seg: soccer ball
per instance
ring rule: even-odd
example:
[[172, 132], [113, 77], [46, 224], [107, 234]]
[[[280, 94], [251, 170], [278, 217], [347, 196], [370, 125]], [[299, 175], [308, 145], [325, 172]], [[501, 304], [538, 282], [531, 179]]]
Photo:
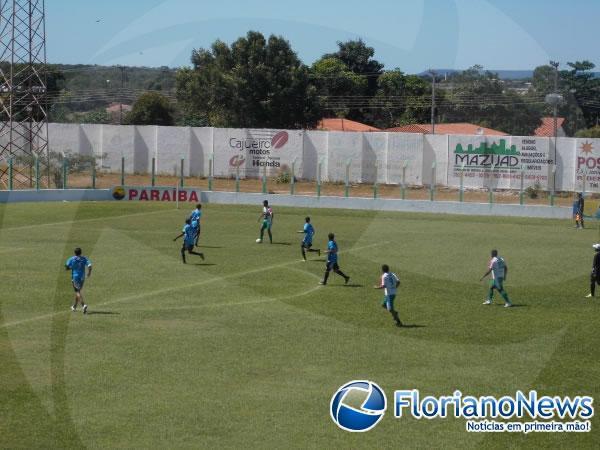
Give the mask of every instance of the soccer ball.
[[262, 243], [262, 239], [258, 238], [260, 239], [256, 239], [256, 243]]

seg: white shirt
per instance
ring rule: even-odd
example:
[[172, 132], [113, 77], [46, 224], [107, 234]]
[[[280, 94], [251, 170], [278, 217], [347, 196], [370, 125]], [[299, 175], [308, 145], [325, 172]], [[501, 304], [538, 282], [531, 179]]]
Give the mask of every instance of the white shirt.
[[384, 287], [386, 296], [392, 295], [396, 295], [397, 289], [397, 284], [399, 280], [398, 276], [394, 273], [384, 273], [381, 278], [381, 286]]
[[501, 257], [495, 257], [490, 260], [489, 267], [492, 271], [492, 275], [493, 279], [501, 278], [504, 279], [505, 275], [506, 265], [504, 259]]

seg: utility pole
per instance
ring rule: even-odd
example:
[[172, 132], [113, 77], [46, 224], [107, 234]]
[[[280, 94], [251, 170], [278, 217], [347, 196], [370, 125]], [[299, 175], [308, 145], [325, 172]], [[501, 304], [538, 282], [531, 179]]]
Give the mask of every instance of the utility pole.
[[435, 120], [436, 98], [436, 72], [431, 69], [427, 72], [432, 76], [432, 93], [431, 116], [431, 120], [432, 134], [435, 134]]
[[120, 109], [119, 124], [122, 125], [123, 123], [123, 95], [125, 80], [125, 67], [123, 66], [119, 66], [119, 67], [121, 71], [121, 90], [119, 98], [120, 104]]
[[[550, 61], [550, 66], [554, 67], [554, 92], [546, 96], [546, 103], [547, 103], [553, 106], [554, 132], [554, 149], [553, 162], [554, 166], [557, 166], [557, 149], [558, 127], [558, 105], [562, 102], [563, 98], [558, 92], [559, 88], [559, 72], [558, 70], [560, 63], [556, 61]], [[556, 189], [556, 177], [553, 177], [553, 193]]]

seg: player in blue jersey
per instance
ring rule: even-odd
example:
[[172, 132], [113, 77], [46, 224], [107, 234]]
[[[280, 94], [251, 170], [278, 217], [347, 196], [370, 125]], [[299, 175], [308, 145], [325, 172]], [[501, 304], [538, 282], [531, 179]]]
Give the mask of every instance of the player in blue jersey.
[[382, 307], [386, 308], [391, 314], [397, 326], [402, 328], [402, 323], [394, 306], [394, 302], [396, 298], [397, 289], [400, 285], [400, 281], [398, 276], [395, 273], [391, 272], [388, 265], [382, 265], [382, 275], [380, 283], [375, 289], [384, 289], [384, 301], [383, 299]]
[[329, 277], [329, 275], [332, 270], [339, 275], [345, 279], [345, 284], [348, 284], [350, 277], [345, 275], [340, 269], [338, 263], [338, 247], [333, 232], [328, 235], [329, 240], [328, 245], [326, 270], [324, 275], [324, 279], [319, 283], [322, 285], [326, 285]]
[[199, 225], [197, 221], [193, 221], [190, 219], [186, 219], [186, 224], [183, 229], [181, 234], [174, 239], [174, 242], [183, 237], [184, 239], [183, 245], [181, 250], [181, 254], [184, 265], [187, 263], [185, 255], [186, 251], [191, 255], [195, 255], [199, 256], [204, 260], [205, 258], [203, 253], [195, 252], [194, 250], [195, 242], [198, 232], [198, 227]]
[[303, 261], [306, 261], [306, 251], [313, 253], [317, 253], [320, 257], [321, 251], [320, 249], [312, 249], [313, 239], [315, 232], [313, 225], [312, 226], [310, 217], [306, 217], [305, 222], [306, 222], [302, 231], [298, 231], [299, 234], [304, 234], [304, 237], [301, 246]]
[[195, 241], [195, 246], [198, 246], [199, 239], [201, 231], [202, 206], [201, 204], [197, 204], [196, 208], [191, 214], [190, 219], [192, 222], [196, 221], [198, 225], [197, 230], [197, 235]]
[[259, 223], [262, 219], [262, 225], [260, 231], [260, 239], [256, 242], [262, 243], [264, 236], [264, 231], [267, 230], [271, 245], [273, 243], [272, 228], [274, 217], [274, 213], [267, 200], [263, 201], [263, 211], [259, 217]]
[[74, 251], [75, 256], [68, 259], [65, 264], [66, 271], [71, 270], [72, 274], [72, 283], [75, 293], [75, 301], [71, 309], [74, 313], [75, 312], [79, 303], [82, 305], [83, 314], [87, 314], [88, 305], [84, 302], [82, 291], [86, 277], [86, 267], [87, 269], [87, 277], [90, 278], [92, 271], [92, 264], [90, 260], [84, 256], [83, 257], [81, 248], [76, 248]]

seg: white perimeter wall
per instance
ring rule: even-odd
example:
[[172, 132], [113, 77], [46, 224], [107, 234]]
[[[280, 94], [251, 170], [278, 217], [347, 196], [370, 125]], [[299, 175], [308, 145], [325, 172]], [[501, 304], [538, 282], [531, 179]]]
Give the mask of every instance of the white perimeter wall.
[[[316, 180], [319, 172], [323, 181], [344, 182], [348, 172], [350, 182], [371, 182], [414, 185], [428, 185], [433, 182], [438, 185], [457, 187], [462, 183], [468, 188], [518, 189], [536, 184], [549, 191], [555, 182], [556, 190], [600, 192], [600, 139], [559, 138], [555, 146], [553, 138], [426, 135], [402, 133], [364, 133], [282, 130], [226, 129], [175, 127], [49, 124], [50, 149], [54, 151], [98, 155], [100, 170], [118, 172], [121, 167], [121, 158], [125, 157], [126, 173], [150, 173], [154, 157], [158, 174], [178, 174], [182, 158], [185, 176], [208, 176], [212, 165], [216, 177], [234, 177], [237, 171], [242, 177], [274, 176], [283, 165], [294, 167], [295, 175], [301, 179]], [[0, 136], [0, 144], [7, 140]]]

